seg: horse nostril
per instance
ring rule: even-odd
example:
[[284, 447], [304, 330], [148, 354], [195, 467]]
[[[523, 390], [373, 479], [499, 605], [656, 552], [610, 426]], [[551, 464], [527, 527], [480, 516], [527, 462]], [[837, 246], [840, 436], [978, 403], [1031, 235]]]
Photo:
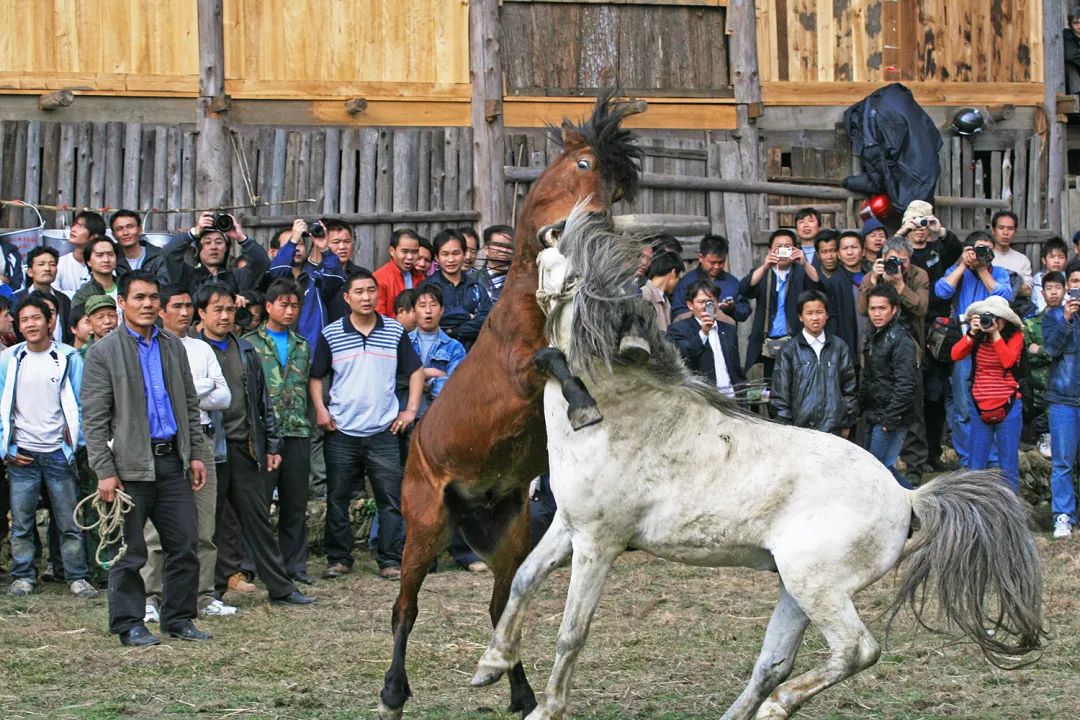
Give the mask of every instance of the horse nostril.
[[541, 228], [537, 233], [537, 237], [541, 244], [546, 248], [555, 247], [565, 227], [565, 221], [550, 224]]

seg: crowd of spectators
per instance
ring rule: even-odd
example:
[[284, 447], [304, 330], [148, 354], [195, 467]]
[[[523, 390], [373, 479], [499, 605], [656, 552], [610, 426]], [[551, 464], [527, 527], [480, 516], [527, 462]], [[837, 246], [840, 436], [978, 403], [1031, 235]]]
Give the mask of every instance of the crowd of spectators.
[[[398, 229], [389, 239], [389, 261], [373, 271], [354, 263], [352, 230], [341, 222], [296, 220], [263, 247], [232, 216], [223, 224], [208, 212], [160, 248], [146, 242], [138, 214], [121, 209], [108, 218], [84, 211], [73, 219], [67, 255], [43, 246], [5, 261], [10, 298], [0, 292], [0, 430], [6, 451], [1, 516], [11, 516], [11, 595], [28, 596], [41, 581], [62, 580], [79, 598], [95, 597], [105, 578], [94, 561], [99, 538], [78, 528], [71, 516], [77, 501], [95, 491], [107, 501], [122, 489], [134, 503], [123, 528], [127, 551], [109, 570], [110, 629], [128, 646], [160, 642], [146, 625], [187, 640], [209, 639], [193, 620], [237, 613], [226, 594], [255, 594], [259, 580], [274, 604], [310, 605], [306, 508], [311, 497], [326, 498], [325, 581], [353, 572], [356, 542], [351, 513], [357, 495], [369, 484], [377, 510], [370, 537], [380, 577], [398, 580], [405, 534], [399, 497], [410, 431], [468, 353], [504, 286], [514, 251], [512, 227], [443, 229], [430, 241], [412, 229]], [[1017, 217], [1007, 210], [994, 214], [989, 232], [975, 231], [962, 240], [943, 226], [927, 202], [909, 205], [895, 234], [873, 218], [856, 230], [829, 230], [813, 207], [797, 212], [793, 227], [772, 231], [763, 260], [741, 278], [728, 273], [729, 242], [716, 234], [700, 239], [696, 265], [688, 271], [679, 240], [657, 234], [644, 246], [637, 278], [641, 295], [690, 368], [733, 399], [762, 405], [776, 421], [839, 435], [866, 447], [907, 488], [945, 467], [941, 451], [951, 445], [965, 468], [999, 467], [1015, 491], [1022, 428], [1035, 428], [1034, 443], [1051, 459], [1055, 537], [1068, 536], [1077, 517], [1073, 477], [1080, 436], [1080, 265], [1059, 237], [1043, 243], [1040, 273], [1013, 247]], [[475, 573], [487, 569], [459, 534], [451, 539], [452, 558]], [[47, 537], [39, 537], [36, 519], [40, 507], [50, 510]]]

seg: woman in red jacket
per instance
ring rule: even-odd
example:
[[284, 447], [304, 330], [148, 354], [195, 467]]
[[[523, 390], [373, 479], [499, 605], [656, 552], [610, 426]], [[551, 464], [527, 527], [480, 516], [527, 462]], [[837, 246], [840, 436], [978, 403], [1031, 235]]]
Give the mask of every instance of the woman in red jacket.
[[1019, 490], [1019, 445], [1022, 426], [1022, 403], [1019, 382], [1019, 373], [1024, 347], [1021, 321], [1003, 298], [994, 296], [983, 301], [972, 303], [966, 313], [969, 330], [953, 348], [951, 354], [954, 362], [970, 356], [973, 367], [970, 393], [975, 406], [971, 419], [969, 469], [985, 469], [988, 465], [992, 447], [996, 449], [998, 461], [1007, 481], [1015, 492]]

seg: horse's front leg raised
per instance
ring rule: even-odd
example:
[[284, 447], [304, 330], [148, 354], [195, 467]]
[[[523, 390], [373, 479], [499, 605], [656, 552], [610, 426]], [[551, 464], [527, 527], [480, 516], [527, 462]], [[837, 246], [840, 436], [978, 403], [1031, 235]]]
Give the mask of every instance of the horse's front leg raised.
[[598, 408], [596, 402], [580, 379], [573, 375], [568, 366], [567, 360], [562, 351], [552, 347], [540, 349], [534, 356], [534, 363], [539, 372], [558, 381], [564, 398], [568, 404], [568, 418], [573, 429], [577, 431], [602, 421], [603, 417]]
[[526, 720], [565, 720], [568, 716], [568, 701], [571, 677], [578, 656], [586, 641], [593, 616], [601, 595], [607, 575], [614, 561], [625, 547], [625, 543], [607, 543], [598, 546], [591, 538], [578, 535], [573, 538], [573, 555], [571, 577], [564, 614], [556, 644], [556, 656], [543, 703]]
[[566, 559], [572, 550], [570, 533], [557, 512], [551, 525], [536, 548], [530, 553], [515, 575], [512, 583], [508, 600], [487, 649], [478, 662], [476, 674], [470, 683], [476, 688], [492, 684], [520, 662], [520, 641], [528, 607], [537, 589], [543, 585], [553, 569]]

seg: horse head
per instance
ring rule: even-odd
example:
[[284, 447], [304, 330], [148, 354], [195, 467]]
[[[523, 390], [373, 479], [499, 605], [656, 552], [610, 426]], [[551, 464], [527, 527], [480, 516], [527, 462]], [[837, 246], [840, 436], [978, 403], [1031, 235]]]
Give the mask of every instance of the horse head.
[[620, 125], [624, 117], [640, 110], [638, 104], [616, 101], [614, 90], [606, 90], [598, 97], [592, 116], [586, 121], [576, 124], [565, 118], [559, 128], [551, 128], [563, 150], [548, 166], [531, 187], [518, 223], [515, 261], [532, 263], [542, 248], [555, 246], [572, 210], [580, 204], [587, 212], [609, 212], [612, 204], [621, 199], [632, 201], [638, 189], [642, 149], [636, 146], [632, 133]]

